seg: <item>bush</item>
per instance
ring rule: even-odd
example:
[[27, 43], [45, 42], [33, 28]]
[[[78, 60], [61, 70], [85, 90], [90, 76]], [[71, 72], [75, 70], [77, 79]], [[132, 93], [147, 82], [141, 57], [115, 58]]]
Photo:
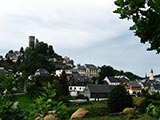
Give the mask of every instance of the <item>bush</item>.
[[133, 102], [134, 100], [134, 104], [136, 107], [140, 107], [143, 102], [144, 102], [145, 98], [143, 97], [134, 97]]
[[153, 101], [149, 99], [149, 100], [145, 98], [140, 106], [137, 108], [139, 113], [146, 113], [146, 109], [148, 106], [148, 105]]
[[28, 116], [28, 112], [24, 110], [20, 109], [19, 104], [18, 106], [18, 102], [14, 102], [14, 103], [10, 101], [6, 100], [8, 101], [3, 102], [3, 105], [0, 106], [0, 118], [3, 120], [27, 120]]
[[125, 88], [123, 87], [125, 86], [119, 85], [114, 88], [113, 89], [110, 94], [108, 101], [108, 105], [110, 113], [111, 112], [122, 112], [123, 109], [127, 107], [133, 107], [133, 100], [131, 96], [129, 95], [128, 94]]

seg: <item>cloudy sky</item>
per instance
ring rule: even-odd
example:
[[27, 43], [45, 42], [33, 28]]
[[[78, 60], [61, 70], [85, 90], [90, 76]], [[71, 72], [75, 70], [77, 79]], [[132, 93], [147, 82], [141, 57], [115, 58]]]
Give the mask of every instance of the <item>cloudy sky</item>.
[[94, 64], [98, 66], [106, 65], [110, 65], [119, 70], [129, 71], [133, 72], [138, 75], [143, 76], [150, 73], [151, 68], [153, 68], [155, 74], [160, 74], [160, 55], [157, 55], [156, 52], [146, 52], [147, 45], [141, 44], [138, 38], [134, 36], [133, 32], [129, 31], [129, 27], [132, 23], [128, 21], [124, 20], [120, 20], [118, 15], [114, 14], [113, 11], [116, 7], [114, 4], [114, 0], [1, 0], [0, 9], [0, 54], [4, 55], [7, 52], [12, 49], [17, 51], [21, 46], [26, 47], [28, 46], [28, 36], [33, 35], [37, 37], [39, 41], [43, 41], [53, 46], [56, 52], [57, 52], [63, 56], [69, 56], [74, 60], [76, 64], [79, 63], [81, 64], [90, 63]]

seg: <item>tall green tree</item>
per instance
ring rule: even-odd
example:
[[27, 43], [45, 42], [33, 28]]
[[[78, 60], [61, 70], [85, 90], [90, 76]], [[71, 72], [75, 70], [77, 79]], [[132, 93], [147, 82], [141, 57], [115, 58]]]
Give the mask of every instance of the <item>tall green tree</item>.
[[124, 108], [129, 107], [133, 107], [133, 101], [131, 96], [129, 95], [128, 94], [125, 88], [123, 87], [125, 86], [119, 85], [114, 88], [113, 89], [110, 94], [108, 101], [108, 104], [109, 110], [111, 113], [114, 112], [122, 112]]
[[115, 75], [113, 67], [104, 65], [100, 68], [99, 79], [99, 81], [103, 80], [106, 76], [115, 76]]
[[61, 95], [64, 96], [68, 96], [69, 95], [68, 86], [68, 82], [66, 73], [63, 69], [62, 74], [60, 78], [59, 83], [61, 87], [61, 91], [60, 89], [61, 92]]
[[116, 0], [115, 3], [118, 7], [114, 12], [120, 14], [120, 19], [125, 19], [132, 20], [133, 22], [133, 26], [130, 27], [130, 30], [133, 30], [136, 36], [137, 36], [140, 38], [140, 42], [143, 43], [149, 43], [150, 47], [146, 50], [156, 50], [158, 54], [159, 52], [160, 54], [160, 0]]

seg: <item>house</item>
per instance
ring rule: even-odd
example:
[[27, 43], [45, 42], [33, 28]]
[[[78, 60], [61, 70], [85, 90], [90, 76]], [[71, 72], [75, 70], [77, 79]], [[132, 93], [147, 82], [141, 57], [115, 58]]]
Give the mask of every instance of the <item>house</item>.
[[17, 62], [19, 58], [23, 56], [23, 54], [18, 51], [13, 51], [15, 52], [11, 52], [7, 53], [4, 60], [11, 60], [11, 61], [16, 63]]
[[109, 85], [114, 85], [114, 86], [118, 85], [129, 82], [129, 79], [125, 76], [120, 76], [108, 77], [106, 76], [104, 80], [104, 82], [105, 82]]
[[151, 94], [155, 92], [160, 92], [160, 84], [151, 84], [148, 89], [148, 92]]
[[0, 67], [0, 74], [9, 74], [9, 71], [8, 71], [2, 67]]
[[[62, 69], [60, 70], [56, 70], [55, 75], [59, 77], [62, 75], [63, 70]], [[72, 70], [64, 70], [67, 75], [72, 75]]]
[[111, 90], [113, 89], [113, 86], [111, 86], [104, 84], [97, 84], [99, 85], [95, 84], [88, 84], [84, 90], [83, 94], [84, 96], [89, 98], [89, 100], [96, 100], [107, 99]]
[[86, 86], [87, 84], [91, 84], [92, 82], [92, 81], [89, 77], [80, 75], [78, 72], [72, 72], [72, 75], [70, 80], [69, 81], [69, 85], [79, 85]]
[[35, 73], [36, 76], [39, 76], [37, 75], [42, 76], [50, 76], [50, 73], [45, 69], [39, 68], [41, 69], [37, 69]]
[[142, 88], [140, 84], [139, 85], [137, 81], [129, 81], [128, 83], [124, 83], [125, 88], [126, 88], [130, 95], [135, 94], [139, 92], [141, 92]]
[[73, 84], [73, 86], [69, 86], [69, 90], [70, 96], [77, 96], [81, 94], [84, 90], [86, 86], [81, 85], [83, 86], [79, 85], [80, 86], [76, 85], [74, 86]]
[[64, 59], [63, 62], [66, 66], [71, 67], [75, 66], [74, 65], [74, 61], [69, 58], [69, 57], [66, 56], [62, 59]]
[[[68, 81], [71, 79], [72, 75], [72, 70], [64, 70]], [[58, 78], [59, 77], [62, 75], [63, 70], [56, 70], [55, 74]]]
[[69, 92], [71, 96], [77, 96], [84, 91], [85, 88], [87, 84], [91, 84], [92, 82], [92, 81], [89, 77], [80, 75], [78, 72], [73, 72], [71, 77], [69, 81]]
[[74, 71], [77, 71], [80, 75], [84, 75], [90, 77], [88, 78], [97, 77], [99, 76], [100, 69], [96, 67], [96, 66], [92, 64], [88, 64], [82, 65], [78, 64], [77, 67], [74, 68]]
[[153, 70], [152, 68], [149, 76], [149, 77], [146, 76], [142, 81], [141, 79], [140, 83], [143, 89], [147, 89], [150, 94], [154, 93], [155, 92], [160, 92], [160, 77], [158, 76], [154, 76]]

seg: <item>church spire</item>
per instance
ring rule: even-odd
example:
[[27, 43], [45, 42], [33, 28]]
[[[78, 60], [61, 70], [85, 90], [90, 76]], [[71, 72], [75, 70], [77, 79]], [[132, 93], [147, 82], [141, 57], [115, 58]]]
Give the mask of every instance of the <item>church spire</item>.
[[151, 73], [153, 73], [153, 69], [151, 69]]
[[154, 80], [154, 76], [153, 69], [151, 69], [151, 71], [150, 75], [149, 80]]

